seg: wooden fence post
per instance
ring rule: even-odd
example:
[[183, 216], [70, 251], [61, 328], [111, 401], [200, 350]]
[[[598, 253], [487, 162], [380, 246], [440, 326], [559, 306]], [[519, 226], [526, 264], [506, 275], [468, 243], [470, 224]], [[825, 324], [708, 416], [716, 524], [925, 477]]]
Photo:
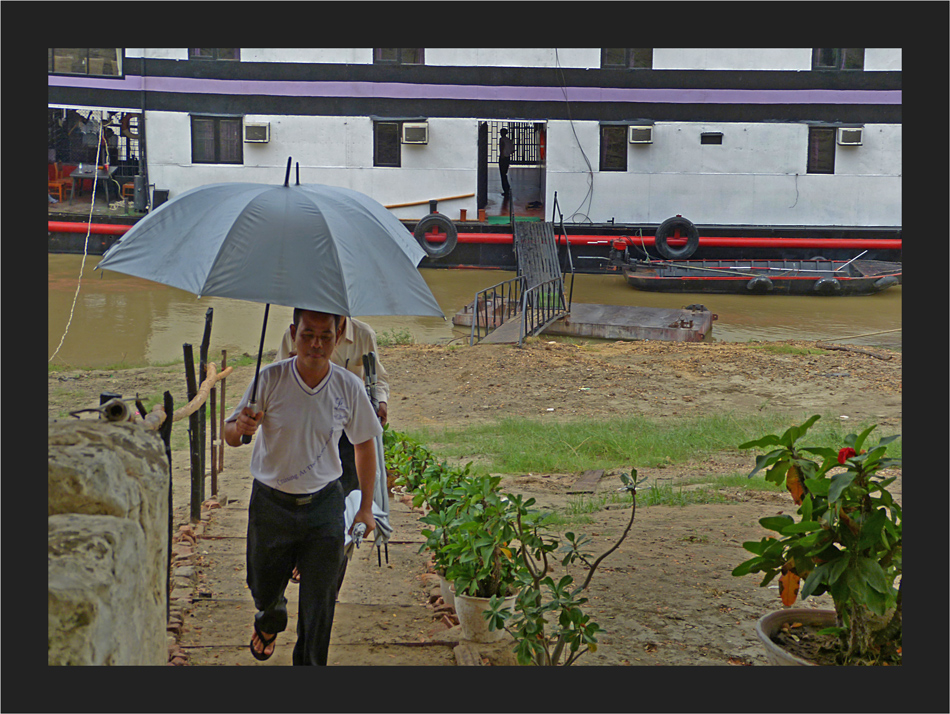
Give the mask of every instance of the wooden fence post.
[[[201, 465], [200, 430], [200, 420], [199, 411], [197, 410], [189, 416], [189, 441], [191, 461], [191, 520], [194, 524], [200, 520], [200, 514], [202, 498], [203, 472]], [[189, 402], [197, 396], [197, 385], [195, 376], [192, 346], [187, 343], [183, 345], [187, 391]]]
[[216, 497], [218, 494], [217, 471], [217, 456], [215, 452], [218, 436], [217, 432], [216, 407], [216, 389], [212, 387], [209, 394], [210, 414], [211, 448], [211, 467], [210, 471], [211, 485], [211, 494]]
[[[224, 470], [224, 431], [225, 409], [225, 397], [226, 379], [221, 379], [221, 397], [219, 423], [220, 442], [218, 448], [218, 471], [221, 472]], [[226, 350], [222, 350], [222, 354], [221, 369], [223, 373], [226, 370], [227, 354]]]
[[[208, 353], [213, 316], [213, 308], [209, 307], [206, 312], [204, 331], [199, 353], [199, 384], [204, 382], [207, 377], [207, 369]], [[202, 477], [201, 484], [201, 500], [205, 501], [206, 497], [205, 481], [207, 444], [206, 435], [207, 424], [206, 420], [207, 406], [203, 403], [199, 410], [200, 448], [200, 465]]]
[[167, 551], [166, 604], [166, 621], [170, 611], [171, 555], [173, 532], [173, 483], [171, 439], [172, 419], [174, 408], [174, 401], [169, 391], [164, 391], [164, 408], [166, 417], [160, 428], [160, 434], [164, 444], [169, 467], [168, 501], [168, 532]]

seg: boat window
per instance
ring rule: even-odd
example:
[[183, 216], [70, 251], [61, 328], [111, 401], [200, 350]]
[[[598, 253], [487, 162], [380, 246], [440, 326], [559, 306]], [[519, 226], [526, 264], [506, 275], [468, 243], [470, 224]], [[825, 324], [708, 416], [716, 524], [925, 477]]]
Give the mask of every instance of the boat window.
[[808, 150], [807, 173], [834, 174], [836, 129], [832, 127], [821, 127], [809, 126]]
[[601, 48], [601, 68], [606, 69], [651, 69], [653, 65], [653, 48]]
[[424, 65], [424, 49], [418, 48], [376, 48], [374, 51], [374, 64], [407, 65]]
[[374, 166], [401, 167], [401, 145], [400, 141], [401, 127], [401, 122], [391, 121], [375, 121], [374, 126]]
[[243, 119], [238, 117], [198, 116], [193, 114], [191, 121], [192, 163], [210, 163], [243, 164], [243, 144], [242, 135]]
[[627, 171], [627, 125], [600, 125], [600, 171]]
[[240, 61], [240, 48], [211, 48], [209, 49], [189, 49], [189, 59], [194, 60], [219, 60]]
[[812, 70], [864, 70], [864, 48], [832, 48], [830, 49], [813, 49]]
[[77, 74], [101, 76], [121, 76], [123, 51], [116, 48], [49, 48], [48, 53], [48, 73]]
[[721, 145], [723, 142], [723, 134], [720, 132], [703, 132], [701, 135], [701, 144], [710, 144]]

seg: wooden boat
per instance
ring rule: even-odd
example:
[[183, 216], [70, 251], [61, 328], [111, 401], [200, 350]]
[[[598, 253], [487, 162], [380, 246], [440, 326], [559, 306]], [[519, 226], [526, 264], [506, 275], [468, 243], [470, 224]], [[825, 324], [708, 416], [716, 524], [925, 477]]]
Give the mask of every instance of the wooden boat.
[[691, 293], [734, 294], [834, 295], [841, 296], [873, 294], [902, 283], [902, 263], [868, 260], [834, 261], [816, 258], [808, 260], [702, 260], [637, 262], [624, 267], [624, 274], [628, 283], [635, 288], [646, 291]]

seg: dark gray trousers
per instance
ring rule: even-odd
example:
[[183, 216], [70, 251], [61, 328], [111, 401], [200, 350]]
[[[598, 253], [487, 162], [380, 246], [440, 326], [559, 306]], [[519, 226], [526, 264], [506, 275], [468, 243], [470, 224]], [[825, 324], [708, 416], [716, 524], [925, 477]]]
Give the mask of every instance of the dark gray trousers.
[[316, 493], [310, 503], [301, 506], [289, 505], [256, 480], [253, 484], [248, 515], [247, 558], [247, 580], [257, 611], [255, 617], [259, 630], [271, 634], [285, 631], [288, 622], [287, 603], [284, 593], [295, 563], [301, 574], [300, 582], [297, 639], [293, 654], [293, 665], [326, 665], [338, 585], [343, 560], [344, 524], [343, 491], [338, 479]]

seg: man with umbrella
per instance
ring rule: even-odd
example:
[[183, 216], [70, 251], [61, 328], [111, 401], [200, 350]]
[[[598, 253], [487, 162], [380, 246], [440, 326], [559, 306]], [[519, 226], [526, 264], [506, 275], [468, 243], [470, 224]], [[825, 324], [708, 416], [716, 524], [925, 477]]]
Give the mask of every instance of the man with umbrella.
[[[354, 445], [361, 500], [352, 527], [363, 523], [367, 536], [376, 528], [372, 511], [380, 426], [362, 382], [353, 374], [329, 363], [342, 326], [335, 316], [412, 315], [445, 317], [416, 266], [426, 254], [406, 227], [378, 202], [352, 189], [314, 184], [289, 184], [291, 163], [288, 159], [284, 185], [222, 183], [200, 186], [176, 196], [142, 219], [108, 250], [97, 266], [166, 284], [202, 296], [216, 296], [266, 303], [256, 377], [225, 427], [225, 440], [235, 447], [261, 430], [250, 461], [254, 478], [248, 528], [248, 580], [258, 611], [250, 651], [260, 660], [272, 655], [276, 634], [287, 627], [286, 602], [283, 593], [296, 561], [301, 571], [299, 636], [294, 652], [294, 664], [326, 664], [344, 537], [344, 510], [337, 439], [344, 431]], [[260, 369], [269, 305], [295, 306], [294, 333], [298, 356]]]
[[353, 524], [364, 523], [368, 535], [375, 527], [372, 507], [376, 470], [375, 439], [382, 430], [362, 383], [354, 374], [331, 363], [330, 358], [343, 329], [339, 316], [297, 309], [291, 331], [296, 353], [294, 359], [274, 363], [260, 370], [257, 387], [256, 412], [250, 408], [251, 386], [225, 424], [225, 439], [231, 446], [240, 446], [244, 435], [252, 436], [260, 429], [251, 459], [251, 471], [254, 478], [248, 516], [248, 582], [257, 609], [250, 649], [257, 660], [271, 657], [277, 634], [287, 628], [285, 588], [296, 563], [301, 575], [297, 642], [293, 654], [293, 664], [326, 665], [344, 542], [342, 474], [337, 441], [343, 431], [353, 444], [362, 500]]
[[[370, 399], [383, 426], [387, 423], [390, 390], [387, 371], [379, 359], [376, 333], [370, 325], [354, 318], [340, 317], [343, 324], [343, 336], [337, 344], [330, 359], [332, 363], [352, 372], [365, 384], [367, 376], [364, 364], [367, 356], [372, 355], [376, 369], [375, 398]], [[341, 481], [346, 501], [345, 513], [350, 515], [358, 509], [360, 494], [352, 492], [359, 490], [353, 447], [344, 433], [339, 440], [340, 457], [343, 470]], [[385, 468], [378, 468], [383, 464], [377, 463], [377, 478], [382, 479], [382, 483], [377, 483], [375, 506], [379, 508], [377, 512], [377, 538], [381, 534], [386, 541], [391, 530], [388, 520], [388, 497], [381, 503], [381, 499], [386, 496]], [[289, 325], [285, 330], [274, 361], [287, 359], [296, 355], [296, 349]], [[354, 544], [352, 540], [345, 546], [345, 556], [340, 575], [338, 589], [342, 587], [347, 565], [354, 552]], [[295, 566], [291, 581], [299, 584], [299, 572]], [[377, 461], [383, 460], [378, 449]]]

